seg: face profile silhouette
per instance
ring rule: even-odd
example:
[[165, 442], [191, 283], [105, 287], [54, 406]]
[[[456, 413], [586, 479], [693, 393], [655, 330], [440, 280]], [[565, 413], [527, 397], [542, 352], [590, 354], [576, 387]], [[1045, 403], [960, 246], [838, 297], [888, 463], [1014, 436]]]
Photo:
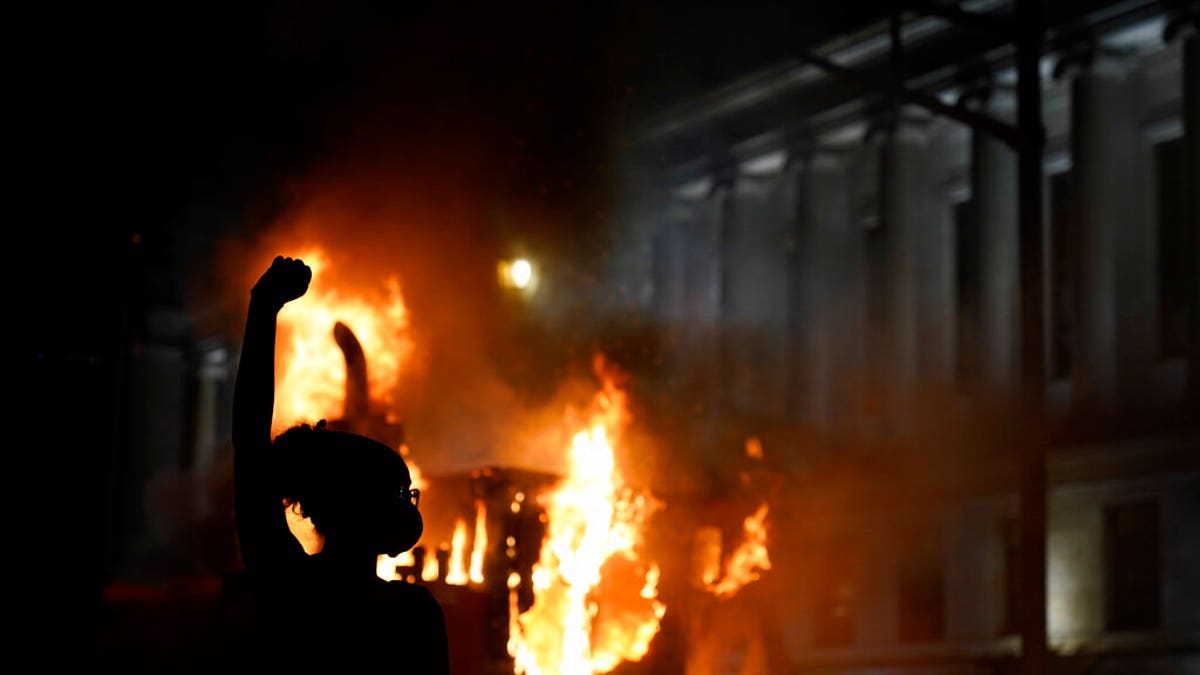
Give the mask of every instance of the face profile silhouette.
[[[429, 589], [419, 584], [378, 578], [376, 568], [379, 555], [395, 556], [414, 547], [423, 532], [419, 493], [412, 488], [412, 474], [398, 450], [361, 434], [330, 430], [324, 422], [296, 424], [272, 438], [275, 389], [274, 352], [280, 308], [306, 294], [313, 272], [302, 260], [277, 256], [252, 289], [233, 396], [234, 499], [239, 548], [255, 615], [248, 661], [235, 670], [265, 670], [269, 672], [382, 672], [403, 664], [403, 672], [449, 675], [449, 651], [444, 612]], [[292, 525], [298, 520], [312, 525], [308, 542], [298, 538]]]
[[395, 556], [412, 548], [423, 533], [423, 521], [419, 508], [419, 492], [412, 491], [410, 470], [399, 453], [380, 442], [353, 433], [327, 430], [323, 421], [314, 426], [300, 424], [285, 431], [273, 441], [272, 450], [276, 464], [277, 494], [284, 508], [294, 508], [300, 517], [309, 519], [318, 536], [319, 545], [313, 553], [329, 551]]

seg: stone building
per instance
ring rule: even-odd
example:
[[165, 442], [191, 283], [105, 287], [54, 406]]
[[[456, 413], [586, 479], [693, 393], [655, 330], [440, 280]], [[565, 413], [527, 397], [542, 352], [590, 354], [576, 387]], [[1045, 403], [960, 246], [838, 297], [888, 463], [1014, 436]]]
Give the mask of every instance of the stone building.
[[[1052, 672], [1186, 673], [1200, 670], [1200, 446], [1196, 415], [1200, 156], [1200, 47], [1194, 6], [1141, 2], [1047, 4], [1046, 41], [1039, 68], [1044, 126], [1042, 261], [1044, 377], [1037, 387], [1045, 433], [1028, 436], [1013, 409], [1022, 387], [1018, 156], [1003, 140], [903, 96], [861, 86], [809, 57], [900, 83], [949, 107], [1013, 123], [1017, 104], [1013, 44], [998, 31], [979, 31], [943, 16], [904, 13], [895, 25], [902, 47], [894, 52], [887, 19], [663, 109], [631, 139], [605, 287], [608, 316], [632, 317], [660, 340], [646, 377], [693, 415], [678, 438], [707, 466], [716, 499], [740, 438], [760, 437], [794, 499], [777, 510], [771, 552], [783, 561], [764, 577], [767, 616], [752, 636], [728, 634], [729, 662], [701, 664], [693, 638], [688, 672], [1012, 672], [1018, 657], [1019, 507], [1015, 462], [1023, 444], [1042, 438], [1046, 447], [1046, 617]], [[968, 2], [960, 7], [1001, 23], [1012, 2]], [[853, 466], [841, 501], [832, 495], [831, 466]]]

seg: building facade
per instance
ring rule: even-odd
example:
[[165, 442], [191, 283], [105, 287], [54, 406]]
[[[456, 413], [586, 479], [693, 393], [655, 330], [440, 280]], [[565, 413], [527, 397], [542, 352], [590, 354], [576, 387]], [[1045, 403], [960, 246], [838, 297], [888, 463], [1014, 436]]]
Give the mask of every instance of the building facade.
[[[789, 564], [774, 566], [766, 622], [750, 637], [725, 637], [738, 656], [717, 664], [694, 647], [714, 636], [694, 634], [688, 672], [1014, 672], [1020, 650], [1016, 459], [1024, 442], [1046, 443], [1046, 613], [1052, 672], [1200, 673], [1200, 436], [1197, 432], [1200, 149], [1200, 48], [1194, 6], [1112, 1], [1046, 10], [1046, 41], [1040, 69], [1045, 132], [1041, 274], [1044, 379], [1036, 385], [1044, 430], [1024, 436], [1017, 407], [1023, 384], [1017, 153], [1001, 139], [903, 97], [858, 86], [801, 54], [664, 110], [646, 123], [628, 155], [617, 224], [619, 245], [607, 271], [608, 310], [653, 327], [661, 341], [650, 379], [694, 414], [681, 438], [710, 470], [715, 497], [739, 438], [761, 437], [793, 494], [776, 512], [772, 551]], [[894, 49], [887, 21], [815, 46], [811, 54], [857, 72], [884, 74], [947, 105], [1013, 123], [1017, 105], [1012, 43], [938, 17], [905, 13], [896, 25], [902, 48]], [[855, 466], [852, 499], [837, 500], [819, 476], [840, 464]], [[1012, 3], [975, 1], [961, 7], [1000, 22]]]

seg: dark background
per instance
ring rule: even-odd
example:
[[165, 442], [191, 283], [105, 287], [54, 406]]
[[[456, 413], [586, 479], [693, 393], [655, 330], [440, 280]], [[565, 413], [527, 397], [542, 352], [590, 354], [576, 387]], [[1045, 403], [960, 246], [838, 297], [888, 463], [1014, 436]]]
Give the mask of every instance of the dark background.
[[[28, 629], [60, 637], [71, 652], [49, 651], [64, 659], [92, 653], [110, 527], [103, 504], [112, 480], [124, 391], [121, 375], [131, 338], [148, 307], [189, 305], [222, 284], [206, 262], [222, 237], [252, 237], [286, 206], [292, 189], [315, 167], [380, 166], [432, 209], [448, 202], [469, 203], [468, 239], [489, 242], [515, 235], [586, 268], [604, 243], [602, 226], [612, 196], [614, 167], [628, 137], [646, 115], [787, 54], [787, 50], [872, 20], [885, 3], [671, 3], [429, 3], [168, 3], [24, 8], [11, 16], [9, 138], [16, 178], [12, 185], [10, 283], [20, 372], [30, 377], [14, 393], [19, 405], [10, 425], [15, 457], [9, 482], [17, 509], [9, 517], [22, 597], [31, 601], [17, 616]], [[199, 211], [220, 217], [182, 217]]]

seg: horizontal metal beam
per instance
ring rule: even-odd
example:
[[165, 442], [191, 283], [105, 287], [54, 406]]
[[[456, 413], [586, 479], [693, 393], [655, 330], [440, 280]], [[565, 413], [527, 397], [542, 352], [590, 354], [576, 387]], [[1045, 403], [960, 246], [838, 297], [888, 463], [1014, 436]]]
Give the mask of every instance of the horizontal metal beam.
[[963, 107], [950, 105], [932, 95], [905, 87], [903, 83], [880, 77], [842, 66], [820, 56], [802, 50], [794, 52], [797, 58], [812, 64], [831, 74], [857, 83], [861, 86], [889, 95], [896, 99], [925, 108], [935, 113], [958, 121], [974, 129], [990, 135], [1004, 142], [1016, 151], [1020, 146], [1022, 137], [1018, 127], [995, 118]]
[[1011, 16], [1003, 14], [986, 14], [964, 10], [956, 6], [927, 0], [906, 0], [901, 4], [908, 10], [918, 14], [934, 16], [968, 29], [979, 32], [996, 34], [1012, 40], [1015, 36], [1015, 24]]

